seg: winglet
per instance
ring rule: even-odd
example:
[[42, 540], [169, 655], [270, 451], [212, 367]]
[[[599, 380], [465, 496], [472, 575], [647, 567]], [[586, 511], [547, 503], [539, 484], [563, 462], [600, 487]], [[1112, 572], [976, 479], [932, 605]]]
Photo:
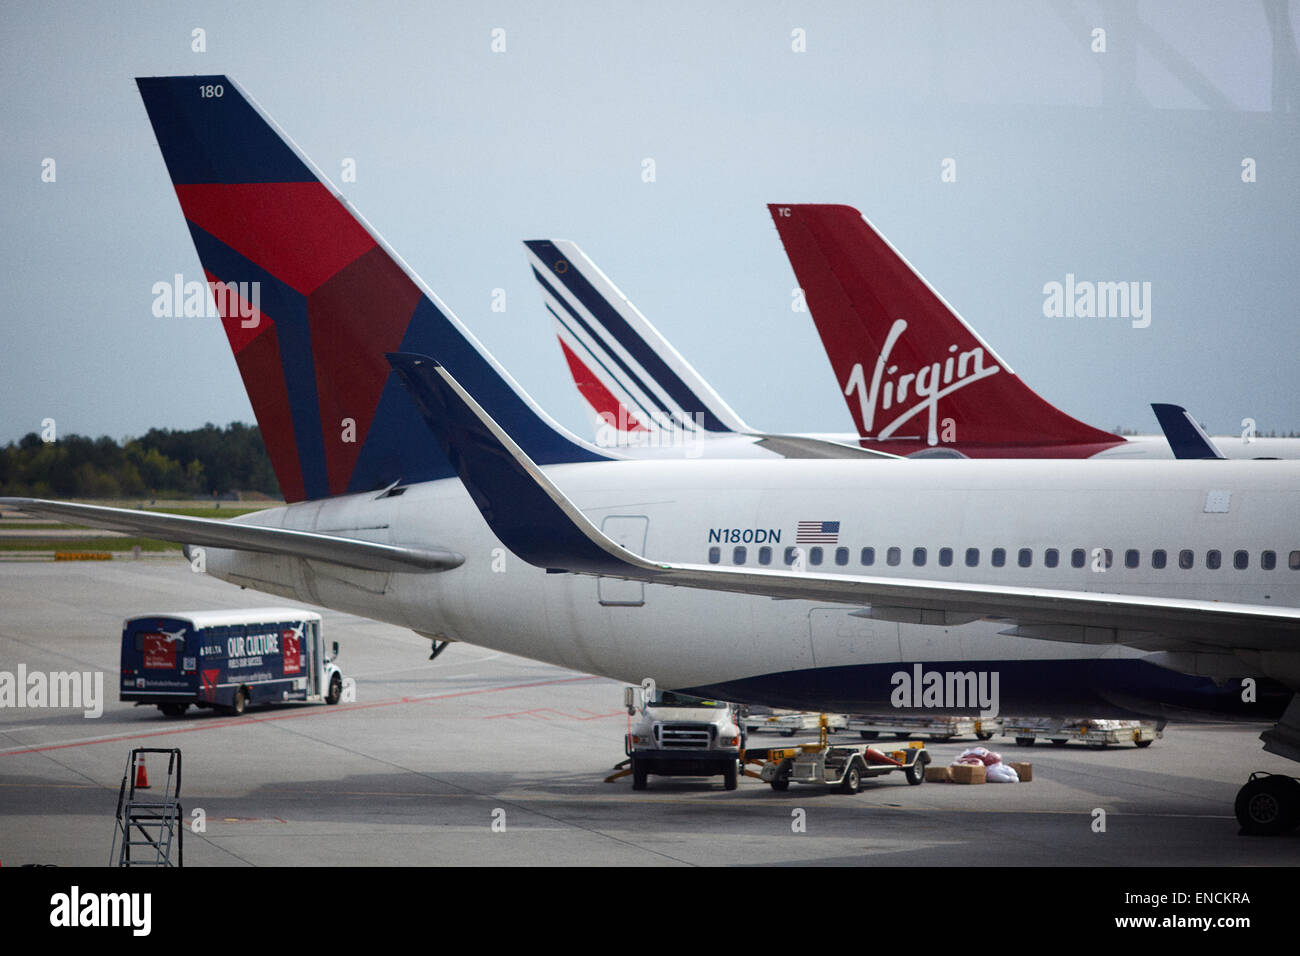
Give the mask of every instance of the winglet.
[[1225, 457], [1201, 427], [1183, 407], [1170, 404], [1152, 403], [1151, 406], [1168, 441], [1175, 459], [1224, 459]]
[[657, 566], [620, 547], [596, 528], [478, 403], [435, 359], [411, 353], [387, 353], [388, 361], [405, 386], [493, 533], [517, 556], [535, 566], [554, 570], [644, 578], [657, 572]]

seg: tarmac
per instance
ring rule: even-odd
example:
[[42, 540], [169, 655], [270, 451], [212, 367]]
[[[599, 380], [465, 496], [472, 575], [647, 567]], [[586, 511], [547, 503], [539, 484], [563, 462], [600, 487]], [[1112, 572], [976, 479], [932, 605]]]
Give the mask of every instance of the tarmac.
[[[324, 610], [325, 639], [340, 642], [342, 671], [356, 680], [356, 700], [335, 705], [279, 705], [232, 717], [195, 709], [179, 720], [117, 700], [120, 632], [124, 617], [157, 610], [234, 608], [286, 603], [194, 573], [179, 555], [165, 560], [0, 563], [0, 671], [103, 673], [103, 714], [92, 719], [73, 709], [0, 707], [0, 865], [107, 866], [124, 763], [132, 747], [179, 748], [183, 753], [184, 862], [187, 867], [525, 865], [1252, 866], [1300, 863], [1300, 832], [1277, 838], [1240, 837], [1231, 806], [1238, 789], [1254, 770], [1296, 774], [1297, 765], [1262, 751], [1257, 735], [1267, 725], [1171, 724], [1152, 748], [1019, 747], [1003, 736], [983, 744], [1011, 759], [1033, 762], [1032, 783], [908, 786], [899, 773], [868, 781], [857, 796], [795, 786], [782, 794], [749, 777], [729, 793], [718, 778], [650, 778], [649, 790], [633, 793], [630, 777], [602, 782], [620, 760], [627, 723], [619, 682], [459, 643], [429, 662], [429, 642], [409, 630]], [[948, 763], [975, 739], [927, 744], [936, 763]], [[162, 764], [150, 764], [151, 779], [160, 783]], [[763, 734], [757, 743], [789, 743]]]

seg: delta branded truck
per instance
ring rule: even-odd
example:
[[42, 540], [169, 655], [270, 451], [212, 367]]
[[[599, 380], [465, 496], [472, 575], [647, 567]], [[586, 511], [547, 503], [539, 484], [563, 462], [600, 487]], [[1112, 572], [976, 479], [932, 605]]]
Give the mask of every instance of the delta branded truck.
[[338, 656], [337, 642], [328, 654], [324, 648], [320, 614], [300, 609], [272, 607], [233, 611], [171, 612], [136, 616], [125, 620], [122, 636], [120, 700], [156, 706], [167, 716], [182, 716], [190, 705], [241, 715], [248, 705], [289, 701], [337, 703], [342, 697], [343, 679], [335, 660]]

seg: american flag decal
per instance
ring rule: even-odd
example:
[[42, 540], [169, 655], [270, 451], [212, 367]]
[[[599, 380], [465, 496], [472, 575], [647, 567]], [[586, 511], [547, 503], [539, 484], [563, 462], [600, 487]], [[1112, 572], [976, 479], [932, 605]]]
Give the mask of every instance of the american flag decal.
[[800, 521], [797, 526], [796, 539], [796, 544], [837, 544], [840, 525], [840, 521]]

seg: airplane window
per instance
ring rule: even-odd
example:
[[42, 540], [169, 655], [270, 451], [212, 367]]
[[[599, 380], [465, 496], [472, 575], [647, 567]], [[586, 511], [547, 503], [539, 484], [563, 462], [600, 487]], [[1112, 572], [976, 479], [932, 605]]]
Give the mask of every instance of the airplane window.
[[1071, 557], [1071, 565], [1075, 568], [1081, 568], [1085, 566], [1086, 562], [1086, 552], [1082, 549], [1077, 548], [1072, 550]]
[[836, 549], [835, 556], [835, 563], [839, 566], [844, 566], [848, 564], [849, 560], [849, 549], [844, 547], [840, 547]]
[[861, 549], [860, 562], [863, 566], [870, 566], [874, 564], [875, 556], [875, 550], [871, 547], [865, 547]]
[[1152, 551], [1151, 560], [1151, 567], [1155, 569], [1165, 569], [1167, 562], [1167, 553], [1162, 549], [1157, 549]]
[[1300, 570], [1300, 551], [1291, 551], [1289, 555], [1288, 564], [1290, 569], [1295, 570]]
[[1235, 569], [1243, 570], [1249, 567], [1249, 559], [1248, 552], [1244, 550], [1238, 550], [1234, 552], [1233, 565]]
[[892, 547], [887, 550], [887, 564], [890, 566], [898, 566], [901, 562], [901, 549], [897, 547]]
[[1276, 566], [1276, 553], [1270, 550], [1261, 553], [1261, 568], [1267, 570], [1273, 570]]
[[814, 547], [810, 549], [809, 556], [809, 563], [813, 565], [821, 565], [823, 558], [823, 547]]
[[1113, 550], [1107, 548], [1103, 549], [1105, 558], [1105, 566], [1108, 570], [1113, 564]]
[[946, 547], [940, 549], [938, 559], [940, 565], [944, 567], [948, 567], [952, 565], [953, 561], [953, 549]]
[[733, 563], [739, 565], [746, 564], [747, 550], [744, 546], [738, 546], [733, 549]]
[[1059, 553], [1058, 549], [1052, 548], [1047, 548], [1044, 553], [1044, 565], [1049, 568], [1056, 568], [1059, 564]]
[[1018, 563], [1020, 567], [1025, 568], [1032, 566], [1032, 549], [1028, 548], [1020, 548], [1018, 554]]
[[979, 563], [979, 548], [966, 548], [965, 561], [967, 567], [976, 567]]
[[721, 553], [719, 547], [715, 546], [709, 549], [708, 558], [709, 563], [714, 564], [720, 563]]
[[761, 565], [769, 565], [771, 562], [772, 554], [772, 550], [769, 546], [764, 546], [759, 548], [758, 560]]
[[1001, 567], [1005, 565], [1006, 553], [1004, 548], [996, 548], [992, 550], [991, 559], [991, 564], [996, 567]]
[[913, 549], [912, 561], [915, 566], [923, 566], [926, 564], [927, 556], [927, 549], [921, 547]]
[[1135, 569], [1140, 566], [1140, 552], [1136, 549], [1127, 549], [1125, 552], [1125, 568]]
[[1179, 565], [1180, 569], [1190, 569], [1194, 567], [1194, 552], [1189, 549], [1180, 550], [1179, 557]]
[[1221, 565], [1221, 553], [1217, 550], [1209, 550], [1206, 555], [1206, 567], [1210, 569], [1218, 569]]
[[788, 566], [794, 564], [796, 552], [800, 550], [795, 547], [786, 547], [784, 555], [784, 563]]

